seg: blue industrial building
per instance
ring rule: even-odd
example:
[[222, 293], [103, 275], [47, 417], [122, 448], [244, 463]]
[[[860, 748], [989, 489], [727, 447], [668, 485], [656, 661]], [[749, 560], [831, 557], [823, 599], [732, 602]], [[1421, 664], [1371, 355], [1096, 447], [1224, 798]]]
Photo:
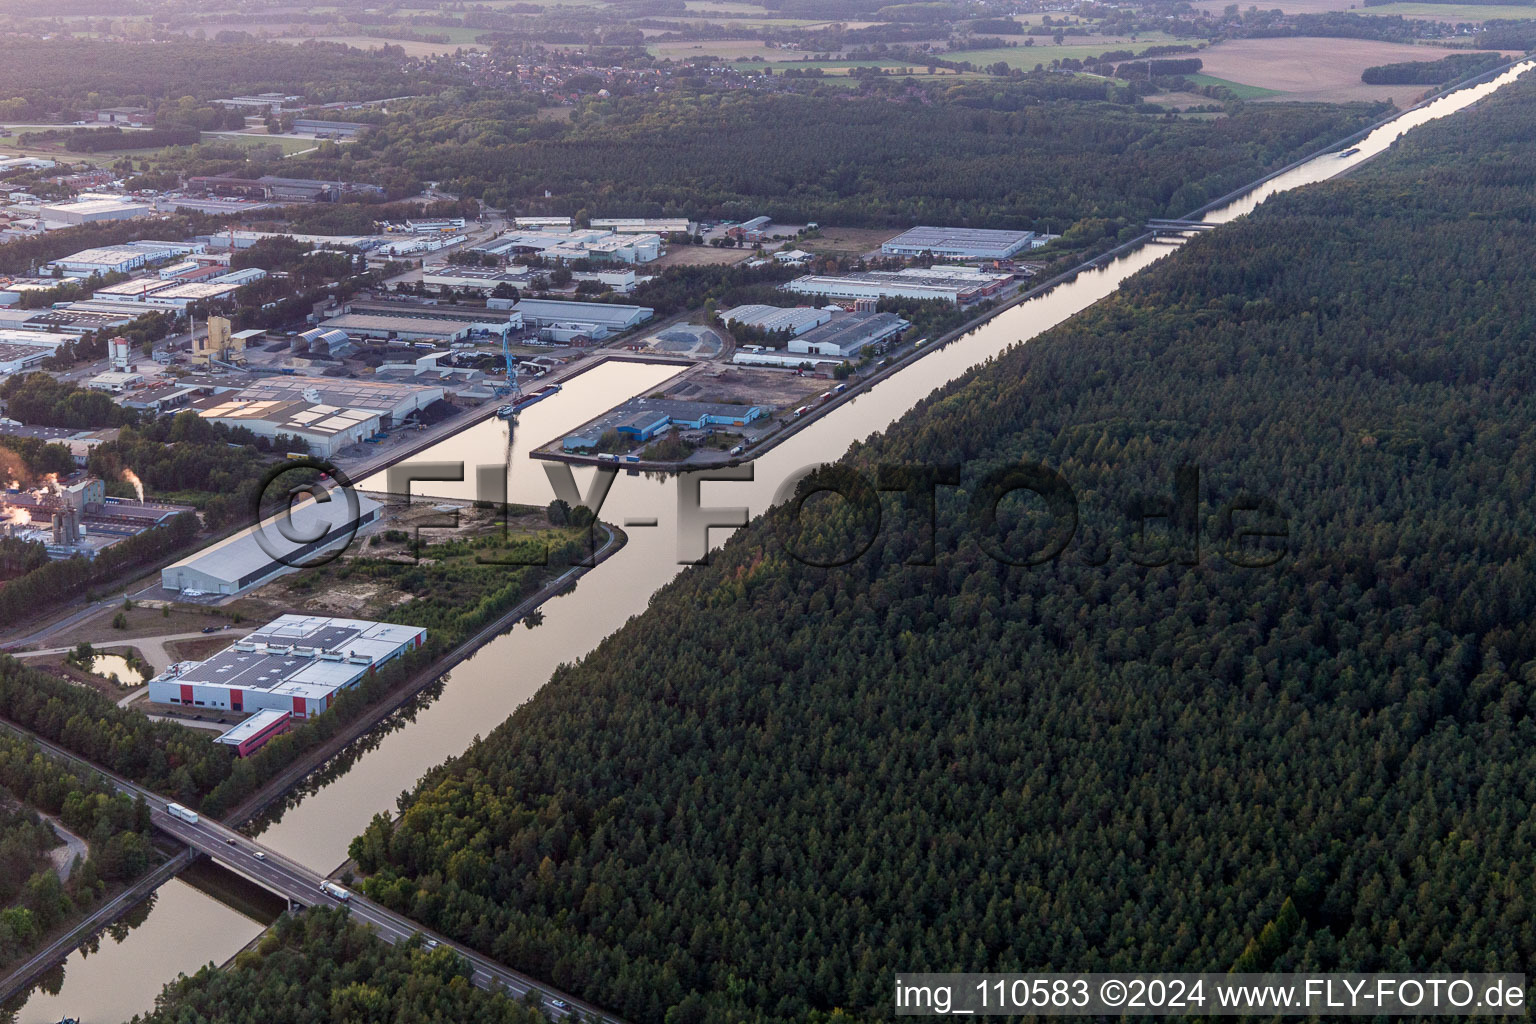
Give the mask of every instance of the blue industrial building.
[[716, 426], [745, 426], [764, 415], [762, 407], [649, 398], [640, 398], [625, 403], [563, 439], [562, 446], [565, 451], [595, 448], [604, 433], [611, 429], [634, 443], [645, 443], [674, 426], [688, 429], [704, 429]]

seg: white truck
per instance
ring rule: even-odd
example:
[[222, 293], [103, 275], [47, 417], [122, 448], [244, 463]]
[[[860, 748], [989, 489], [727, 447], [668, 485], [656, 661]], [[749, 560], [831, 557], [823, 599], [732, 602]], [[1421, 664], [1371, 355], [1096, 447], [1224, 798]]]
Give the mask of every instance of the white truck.
[[167, 807], [167, 813], [171, 816], [191, 824], [196, 824], [200, 821], [197, 813], [177, 803], [170, 803]]
[[339, 901], [346, 902], [350, 900], [350, 892], [347, 890], [329, 881], [322, 881], [319, 885], [319, 890]]

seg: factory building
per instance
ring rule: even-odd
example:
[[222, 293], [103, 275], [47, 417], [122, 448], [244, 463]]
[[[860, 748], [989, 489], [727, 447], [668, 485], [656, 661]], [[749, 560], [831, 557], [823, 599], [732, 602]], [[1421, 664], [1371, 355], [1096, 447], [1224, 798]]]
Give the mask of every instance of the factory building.
[[219, 243], [228, 245], [232, 250], [249, 248], [264, 239], [277, 238], [288, 238], [300, 243], [330, 249], [353, 248], [366, 251], [379, 245], [385, 240], [382, 236], [367, 235], [357, 236], [333, 236], [249, 230], [230, 230], [211, 237]]
[[595, 218], [590, 221], [591, 228], [608, 230], [620, 234], [638, 234], [651, 233], [662, 235], [677, 233], [691, 233], [693, 227], [687, 218]]
[[109, 371], [95, 374], [84, 383], [87, 389], [119, 394], [129, 390], [142, 383], [143, 379], [142, 375], [127, 371]]
[[534, 216], [530, 217], [519, 217], [513, 218], [513, 224], [517, 227], [525, 229], [540, 230], [569, 231], [572, 226], [572, 219], [568, 217], [545, 217]]
[[95, 199], [45, 205], [39, 208], [38, 214], [45, 224], [61, 226], [72, 226], [110, 221], [131, 219], [148, 215], [152, 208], [147, 204], [125, 202], [117, 199]]
[[110, 310], [105, 303], [70, 303], [67, 308], [40, 310], [0, 310], [0, 328], [56, 334], [68, 334], [76, 338], [86, 332], [120, 327], [131, 322], [145, 312], [141, 306], [131, 312], [114, 305]]
[[354, 301], [347, 306], [344, 313], [320, 323], [323, 328], [345, 331], [356, 336], [408, 340], [461, 340], [480, 334], [501, 336], [522, 329], [524, 320], [522, 313], [502, 309], [446, 304], [432, 304], [398, 301]]
[[788, 331], [791, 336], [796, 336], [828, 322], [832, 316], [830, 311], [812, 307], [787, 308], [761, 304], [748, 304], [731, 308], [719, 314], [722, 322], [728, 325], [736, 323], [760, 329], [769, 333]]
[[1008, 259], [1031, 246], [1035, 232], [986, 229], [919, 226], [911, 229], [882, 244], [882, 252], [887, 255], [913, 257], [927, 254], [938, 258], [996, 260]]
[[438, 233], [462, 230], [466, 227], [466, 219], [462, 217], [418, 220], [409, 220], [405, 222], [407, 230], [413, 233]]
[[143, 107], [113, 107], [96, 110], [96, 120], [101, 123], [139, 127], [154, 124], [156, 119], [155, 113]]
[[1011, 274], [982, 272], [964, 268], [910, 268], [900, 271], [872, 271], [836, 276], [809, 275], [786, 283], [782, 288], [795, 294], [818, 296], [839, 300], [902, 298], [942, 301], [958, 305], [980, 300], [1000, 292], [1012, 278]]
[[748, 242], [759, 242], [767, 239], [769, 230], [773, 222], [769, 216], [758, 216], [728, 228], [726, 233], [729, 237]]
[[[61, 480], [53, 478], [35, 488], [0, 491], [0, 536], [44, 543], [50, 558], [61, 559], [79, 555], [90, 559], [107, 547], [161, 525], [178, 514], [192, 512], [191, 507], [148, 501], [107, 497], [102, 479], [81, 472]], [[70, 443], [71, 439], [58, 439], [59, 443]]]
[[[377, 520], [383, 506], [365, 496], [357, 494], [357, 517], [348, 522], [349, 503], [336, 498], [324, 505], [308, 499], [292, 507], [290, 528], [280, 529], [276, 516], [162, 569], [161, 582], [164, 589], [180, 592], [183, 597], [238, 594], [284, 573], [317, 555], [349, 544], [359, 528]], [[284, 533], [297, 537], [316, 536], [314, 541], [290, 540]]]
[[449, 265], [423, 270], [422, 283], [429, 287], [443, 287], [489, 294], [495, 291], [498, 286], [504, 283], [518, 289], [527, 289], [533, 275], [528, 267], [516, 266], [498, 269], [467, 267]]
[[833, 356], [848, 359], [857, 358], [865, 348], [891, 339], [910, 326], [910, 322], [892, 313], [854, 312], [844, 314], [789, 341], [786, 346], [788, 353]]
[[373, 380], [293, 375], [283, 375], [255, 379], [239, 390], [237, 398], [244, 401], [304, 401], [376, 413], [384, 427], [398, 426], [414, 413], [444, 398], [444, 388]]
[[95, 289], [93, 299], [120, 302], [139, 302], [148, 305], [184, 310], [194, 302], [214, 301], [231, 297], [238, 289], [267, 276], [267, 272], [259, 268], [248, 268], [237, 271], [223, 273], [205, 281], [175, 279], [143, 278], [132, 279]]
[[646, 263], [659, 259], [661, 239], [653, 233], [623, 234], [608, 230], [592, 228], [567, 231], [537, 230], [519, 230], [477, 247], [473, 250], [501, 258], [534, 255], [557, 262], [567, 262], [584, 259], [598, 261], [630, 263]]
[[126, 273], [144, 266], [151, 255], [145, 250], [126, 246], [108, 246], [88, 249], [54, 261], [53, 266], [68, 272], [73, 272], [85, 276], [93, 274]]
[[37, 332], [8, 329], [0, 329], [0, 376], [7, 376], [36, 368], [56, 353], [59, 347], [66, 342], [77, 341], [80, 335], [45, 334]]
[[619, 332], [641, 324], [653, 316], [654, 308], [631, 305], [591, 302], [536, 299], [521, 299], [515, 307], [530, 326], [546, 327], [565, 324], [588, 324], [601, 327], [608, 332]]
[[216, 738], [215, 742], [234, 747], [238, 757], [248, 757], [274, 737], [286, 732], [292, 720], [291, 710], [263, 709]]
[[348, 182], [290, 178], [268, 175], [253, 179], [229, 175], [191, 177], [188, 181], [188, 187], [217, 195], [262, 199], [277, 202], [295, 203], [338, 202], [350, 195], [367, 194], [383, 195], [382, 187]]
[[381, 418], [377, 412], [298, 400], [233, 400], [214, 398], [194, 405], [199, 416], [211, 422], [234, 428], [242, 427], [269, 441], [285, 435], [304, 439], [311, 454], [324, 458], [331, 458], [344, 449], [374, 436], [381, 428]]
[[[177, 663], [148, 682], [150, 702], [240, 712], [276, 711], [289, 713], [293, 719], [306, 719], [325, 713], [338, 691], [354, 687], [383, 665], [426, 643], [426, 628], [360, 620], [289, 614], [282, 616], [205, 661]], [[264, 729], [271, 729], [276, 719], [269, 717], [236, 741], [250, 742]]]
[[207, 331], [205, 335], [193, 337], [190, 361], [205, 367], [214, 362], [230, 365], [243, 365], [245, 361], [245, 345], [253, 333], [259, 336], [262, 332], [241, 332], [237, 336], [232, 330], [231, 321], [224, 317], [210, 316], [207, 321]]
[[356, 137], [372, 126], [364, 123], [334, 121], [299, 118], [294, 120], [293, 125], [295, 133], [305, 133], [340, 139], [348, 139]]
[[203, 243], [189, 242], [182, 243], [154, 241], [141, 241], [119, 245], [91, 248], [54, 261], [51, 267], [86, 276], [91, 274], [126, 273], [147, 265], [156, 264], [182, 256], [206, 251], [206, 247]]
[[236, 96], [228, 99], [215, 100], [219, 104], [226, 107], [255, 111], [262, 113], [275, 113], [287, 106], [301, 104], [304, 98], [297, 95], [287, 95], [271, 92], [261, 94]]
[[630, 400], [562, 440], [563, 450], [570, 451], [594, 448], [606, 432], [612, 430], [633, 443], [644, 443], [673, 427], [698, 430], [721, 426], [743, 427], [761, 417], [764, 411], [761, 407], [720, 403], [707, 403], [645, 397]]
[[76, 276], [59, 278], [45, 277], [44, 278], [32, 277], [0, 278], [0, 306], [8, 306], [21, 302], [25, 295], [36, 292], [50, 291], [63, 285], [80, 283], [84, 278]]
[[17, 344], [0, 341], [0, 377], [5, 377], [29, 371], [38, 367], [54, 353], [45, 347], [23, 344]]

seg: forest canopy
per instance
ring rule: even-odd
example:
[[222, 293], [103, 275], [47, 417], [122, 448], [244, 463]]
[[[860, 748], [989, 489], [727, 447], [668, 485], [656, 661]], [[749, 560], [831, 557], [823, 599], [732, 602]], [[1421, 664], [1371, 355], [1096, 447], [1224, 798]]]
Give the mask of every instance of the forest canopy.
[[1014, 110], [977, 109], [949, 102], [929, 106], [815, 95], [768, 95], [742, 92], [622, 98], [590, 106], [574, 124], [531, 119], [497, 99], [465, 104], [429, 99], [347, 149], [345, 164], [305, 157], [306, 172], [323, 178], [348, 173], [381, 182], [404, 171], [421, 180], [440, 180], [446, 190], [520, 212], [741, 219], [766, 214], [781, 222], [906, 227], [919, 222], [1061, 231], [1078, 222], [1103, 223], [1111, 235], [1150, 216], [1182, 215], [1271, 169], [1366, 124], [1368, 108], [1301, 104], [1257, 104], [1215, 120], [1170, 120], [1101, 101], [1034, 102]]
[[[1197, 238], [1079, 317], [949, 384], [843, 460], [847, 468], [962, 463], [967, 475], [941, 502], [934, 565], [907, 564], [927, 536], [920, 519], [897, 517], [851, 565], [819, 570], [788, 555], [797, 538], [844, 544], [860, 525], [841, 503], [809, 505], [797, 523], [782, 506], [738, 533], [707, 566], [685, 571], [630, 622], [465, 754], [423, 780], [396, 823], [381, 815], [352, 845], [370, 896], [634, 1020], [717, 1024], [888, 1019], [894, 970], [1523, 970], [1535, 952], [1536, 644], [1536, 517], [1529, 500], [1536, 457], [1536, 322], [1526, 300], [1536, 286], [1534, 82], [1526, 81], [1445, 122], [1419, 128], [1355, 176], [1271, 199], [1254, 214]], [[1127, 558], [1115, 523], [1086, 521], [1076, 552], [1032, 569], [1004, 563], [963, 512], [981, 473], [1022, 461], [1041, 461], [1112, 512], [1198, 466], [1203, 510], [1243, 491], [1272, 498], [1291, 525], [1279, 564], [1243, 570], [1216, 556], [1149, 567]]]

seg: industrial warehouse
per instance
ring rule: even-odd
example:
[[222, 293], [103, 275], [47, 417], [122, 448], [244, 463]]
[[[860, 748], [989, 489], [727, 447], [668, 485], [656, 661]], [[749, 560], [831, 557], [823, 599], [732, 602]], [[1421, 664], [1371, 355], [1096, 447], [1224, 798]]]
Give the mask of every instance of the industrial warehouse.
[[928, 255], [938, 258], [965, 260], [971, 259], [988, 260], [1008, 259], [1031, 247], [1036, 236], [1034, 232], [988, 229], [917, 226], [882, 244], [881, 251], [887, 255], [910, 257]]
[[320, 326], [327, 330], [339, 330], [355, 336], [381, 339], [459, 341], [478, 334], [503, 336], [523, 328], [523, 314], [515, 311], [444, 304], [430, 305], [397, 301], [354, 301], [339, 315], [326, 319]]
[[645, 397], [626, 402], [562, 439], [562, 448], [568, 452], [595, 448], [607, 432], [614, 431], [621, 439], [638, 444], [646, 442], [674, 427], [696, 430], [705, 430], [715, 427], [743, 427], [759, 418], [765, 410], [758, 406], [697, 402]]
[[525, 230], [512, 233], [471, 250], [500, 259], [531, 255], [557, 262], [588, 260], [596, 262], [649, 263], [659, 258], [661, 241], [655, 233], [631, 233], [594, 228], [567, 231]]
[[161, 586], [186, 598], [206, 596], [225, 597], [239, 594], [261, 583], [302, 566], [309, 560], [347, 545], [362, 527], [378, 520], [383, 505], [363, 495], [355, 495], [355, 506], [340, 498], [321, 503], [309, 499], [292, 507], [289, 524], [281, 524], [275, 516], [162, 569]]
[[113, 246], [106, 246], [87, 249], [53, 261], [49, 268], [83, 275], [117, 273], [126, 273], [144, 266], [164, 262], [177, 257], [206, 251], [206, 244], [193, 242], [136, 241]]
[[[277, 711], [290, 713], [294, 719], [306, 719], [323, 713], [339, 690], [351, 688], [382, 665], [426, 643], [426, 628], [360, 620], [290, 614], [281, 616], [206, 661], [177, 663], [148, 682], [148, 698], [152, 703], [204, 707], [237, 712]], [[253, 727], [251, 739], [259, 737], [262, 726]]]
[[[732, 360], [736, 365], [796, 367], [809, 363], [852, 361], [860, 357], [865, 349], [887, 343], [899, 336], [911, 323], [895, 314], [864, 309], [851, 312], [814, 311], [826, 316], [825, 320], [789, 338], [782, 351], [761, 345], [744, 345], [734, 355]], [[794, 313], [800, 310], [779, 310], [775, 307], [761, 306], [746, 314], [755, 323], [772, 323], [779, 322], [771, 311]], [[725, 315], [735, 315], [739, 310], [733, 309]], [[870, 300], [861, 300], [871, 306]]]
[[782, 286], [784, 290], [797, 294], [840, 300], [899, 298], [939, 300], [957, 305], [964, 305], [996, 295], [1014, 278], [1014, 274], [979, 271], [973, 268], [936, 266], [928, 268], [909, 268], [898, 271], [870, 271], [837, 276], [810, 275], [793, 280]]
[[812, 307], [785, 308], [762, 304], [750, 304], [733, 307], [719, 314], [721, 321], [727, 325], [738, 324], [758, 329], [770, 334], [787, 331], [790, 336], [796, 336], [828, 322], [831, 318], [831, 311]]
[[444, 388], [388, 381], [286, 375], [252, 379], [237, 391], [226, 391], [192, 404], [200, 417], [230, 427], [242, 427], [269, 441], [285, 435], [304, 439], [311, 454], [327, 458], [399, 424], [445, 397]]

